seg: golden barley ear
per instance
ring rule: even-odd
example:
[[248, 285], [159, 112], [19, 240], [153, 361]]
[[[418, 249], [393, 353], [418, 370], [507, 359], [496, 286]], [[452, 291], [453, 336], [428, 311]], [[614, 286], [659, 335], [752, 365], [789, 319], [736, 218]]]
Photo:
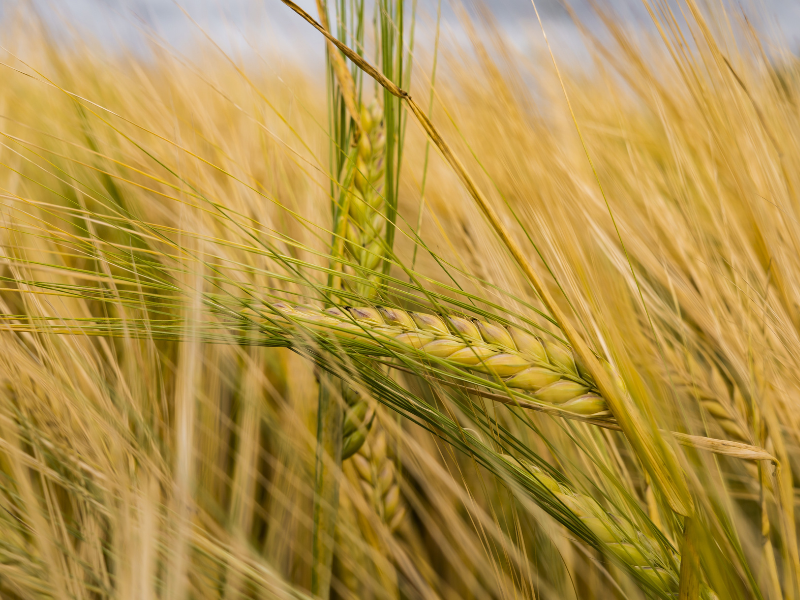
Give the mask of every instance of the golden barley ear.
[[[577, 415], [601, 418], [609, 415], [606, 403], [590, 376], [582, 370], [571, 349], [559, 343], [543, 341], [532, 334], [515, 327], [506, 327], [483, 320], [468, 321], [460, 317], [443, 318], [429, 313], [407, 312], [397, 309], [365, 307], [334, 308], [325, 311], [279, 303], [272, 306], [288, 317], [316, 331], [346, 339], [355, 339], [368, 343], [393, 342], [413, 356], [422, 359], [436, 359], [460, 369], [469, 369], [494, 382], [499, 382], [511, 389], [528, 393], [537, 401]], [[355, 423], [359, 415], [371, 413], [353, 403], [349, 406]], [[359, 431], [351, 426], [354, 436]]]
[[739, 388], [735, 383], [726, 381], [718, 368], [712, 364], [704, 368], [695, 360], [691, 357], [693, 381], [684, 382], [691, 392], [699, 401], [703, 409], [716, 421], [727, 436], [736, 441], [747, 443], [752, 443], [753, 439], [745, 418], [740, 411], [745, 407]]
[[386, 524], [392, 532], [399, 528], [405, 514], [405, 508], [402, 503], [395, 465], [389, 456], [386, 432], [379, 426], [353, 457], [353, 462], [360, 479], [361, 488], [364, 495], [374, 508], [380, 517], [382, 522]]

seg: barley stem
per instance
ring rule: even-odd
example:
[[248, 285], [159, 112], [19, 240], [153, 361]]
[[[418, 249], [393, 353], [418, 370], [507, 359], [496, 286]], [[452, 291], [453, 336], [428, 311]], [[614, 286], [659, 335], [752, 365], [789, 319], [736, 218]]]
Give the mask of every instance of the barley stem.
[[339, 501], [339, 483], [342, 447], [342, 409], [339, 400], [333, 392], [335, 377], [321, 372], [317, 421], [317, 439], [315, 469], [315, 489], [313, 513], [313, 534], [312, 593], [317, 597], [327, 600], [330, 594], [330, 584], [335, 541], [334, 537]]
[[702, 531], [696, 517], [685, 519], [683, 544], [680, 551], [682, 555], [680, 577], [679, 600], [697, 600], [700, 596], [701, 575], [699, 550], [698, 545], [699, 541], [698, 536], [702, 535]]

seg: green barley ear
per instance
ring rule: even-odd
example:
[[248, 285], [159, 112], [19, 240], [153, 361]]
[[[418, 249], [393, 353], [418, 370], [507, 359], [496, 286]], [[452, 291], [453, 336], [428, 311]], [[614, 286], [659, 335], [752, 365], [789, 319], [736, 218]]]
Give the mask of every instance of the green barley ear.
[[386, 223], [384, 198], [382, 193], [385, 168], [385, 149], [386, 139], [381, 107], [374, 100], [369, 107], [362, 106], [361, 113], [362, 132], [357, 144], [352, 174], [345, 192], [348, 211], [345, 217], [347, 224], [344, 229], [346, 256], [350, 263], [342, 268], [349, 277], [343, 278], [342, 285], [361, 297], [370, 298], [375, 297], [380, 278], [376, 271], [381, 266], [384, 256]]
[[[386, 219], [384, 215], [383, 182], [385, 166], [385, 150], [386, 140], [382, 109], [376, 100], [368, 106], [362, 105], [353, 118], [358, 124], [358, 137], [345, 176], [341, 196], [341, 209], [334, 227], [336, 234], [332, 250], [335, 269], [340, 269], [344, 277], [335, 277], [331, 281], [334, 288], [371, 299], [376, 295], [380, 279], [377, 271], [383, 260], [386, 244], [384, 237], [386, 230]], [[346, 406], [343, 452], [344, 460], [356, 452], [363, 442], [372, 423], [373, 412], [367, 408], [366, 401], [359, 393], [345, 385], [343, 389], [343, 396]]]
[[[385, 213], [384, 182], [386, 163], [386, 131], [382, 108], [376, 99], [368, 105], [360, 105], [360, 131], [345, 187], [342, 219], [344, 224], [336, 228], [344, 235], [342, 272], [344, 276], [338, 280], [342, 290], [364, 298], [375, 298], [380, 284], [382, 263], [385, 256], [387, 224]], [[391, 461], [376, 466], [365, 443], [374, 422], [375, 412], [368, 399], [347, 383], [342, 382], [342, 395], [346, 406], [342, 436], [342, 460], [355, 459], [364, 489], [373, 490], [366, 493], [382, 517], [388, 514], [393, 518], [386, 522], [396, 529], [402, 519], [404, 510], [399, 510], [399, 488], [394, 478]], [[371, 307], [347, 309], [351, 317], [365, 324], [384, 325], [383, 312]], [[380, 429], [374, 436], [373, 445], [385, 439], [385, 433]], [[388, 476], [392, 481], [384, 490], [381, 482]], [[385, 462], [385, 458], [378, 453], [378, 460]], [[411, 322], [409, 315], [403, 315], [407, 321]]]
[[[556, 480], [528, 460], [507, 455], [500, 455], [517, 473], [543, 487], [583, 524], [597, 540], [601, 551], [626, 567], [629, 572], [655, 590], [663, 597], [674, 597], [678, 595], [682, 584], [680, 573], [682, 561], [680, 555], [644, 531], [623, 514], [607, 510], [589, 495], [583, 494]], [[718, 600], [718, 596], [706, 585], [698, 581], [697, 597], [703, 600]]]
[[[346, 225], [337, 229], [344, 232], [345, 241], [343, 248], [346, 260], [342, 268], [344, 275], [339, 281], [342, 289], [366, 298], [375, 298], [380, 281], [379, 270], [385, 254], [386, 243], [384, 239], [386, 231], [385, 202], [382, 194], [384, 185], [386, 136], [382, 109], [377, 101], [372, 101], [368, 106], [362, 105], [360, 111], [361, 129], [350, 174], [346, 177], [345, 202], [346, 212], [340, 216]], [[345, 384], [343, 390], [343, 396], [347, 404], [343, 445], [343, 459], [347, 459], [357, 452], [364, 442], [371, 427], [374, 410], [368, 407], [367, 399]], [[383, 323], [381, 315], [374, 309], [351, 309], [361, 321], [372, 319], [375, 324]]]
[[[377, 294], [383, 272], [388, 272], [388, 264], [384, 261], [386, 250], [392, 248], [396, 205], [395, 167], [399, 168], [403, 134], [395, 128], [401, 121], [394, 118], [394, 100], [390, 98], [386, 111], [375, 101], [366, 106], [357, 98], [353, 79], [329, 30], [325, 0], [317, 0], [317, 7], [322, 23], [321, 28], [327, 33], [329, 63], [339, 89], [333, 90], [330, 113], [334, 122], [332, 147], [336, 168], [332, 169], [341, 179], [333, 184], [332, 197], [338, 197], [338, 204], [334, 207], [333, 240], [331, 251], [331, 274], [328, 282], [334, 291], [333, 298], [355, 296], [372, 300]], [[330, 437], [337, 437], [335, 446], [341, 451], [334, 457], [339, 464], [362, 449], [374, 420], [375, 412], [367, 397], [342, 380], [341, 389], [345, 407], [340, 430], [318, 428], [318, 446], [330, 445]], [[385, 56], [395, 57], [394, 27], [383, 29], [379, 38]], [[404, 51], [402, 18], [403, 2], [395, 5], [400, 35], [396, 48], [401, 79]], [[376, 324], [383, 323], [380, 315], [375, 309], [352, 310], [353, 318]], [[364, 3], [350, 13], [358, 22], [356, 36], [363, 40]], [[320, 481], [315, 492], [315, 503], [327, 488], [337, 497], [336, 487]], [[330, 588], [324, 583], [312, 587], [313, 593], [328, 598]], [[342, 150], [351, 144], [355, 145], [343, 170], [341, 163]], [[322, 536], [331, 533], [329, 525], [326, 531], [315, 532], [314, 547], [322, 547]], [[348, 11], [342, 3], [337, 8], [338, 19], [344, 22]], [[390, 140], [388, 151], [384, 113], [388, 116]], [[341, 98], [350, 116], [346, 117], [338, 108]], [[385, 181], [389, 192], [389, 211], [383, 194]], [[329, 572], [331, 557], [324, 556], [324, 571]], [[381, 5], [380, 13], [385, 19], [386, 6]], [[332, 497], [329, 502], [335, 508], [337, 498]], [[332, 412], [340, 411], [340, 407], [331, 407]], [[331, 422], [320, 417], [318, 423]]]
[[555, 479], [529, 461], [507, 455], [500, 455], [517, 474], [545, 488], [555, 501], [561, 504], [581, 522], [597, 541], [600, 548], [609, 556], [626, 567], [631, 574], [644, 581], [651, 587], [657, 590], [662, 597], [668, 597], [678, 593], [679, 575], [675, 568], [680, 562], [680, 557], [674, 553], [666, 551], [663, 545], [643, 531], [622, 514], [607, 511], [599, 503], [589, 496], [576, 491]]

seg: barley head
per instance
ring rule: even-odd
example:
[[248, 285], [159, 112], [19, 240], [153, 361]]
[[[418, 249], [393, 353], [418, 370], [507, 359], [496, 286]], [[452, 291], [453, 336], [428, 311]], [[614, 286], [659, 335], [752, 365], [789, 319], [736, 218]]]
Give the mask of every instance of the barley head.
[[385, 167], [385, 133], [381, 107], [374, 101], [368, 107], [362, 105], [361, 114], [362, 133], [358, 141], [352, 173], [345, 191], [348, 202], [347, 226], [344, 231], [346, 252], [351, 262], [357, 265], [357, 270], [350, 266], [344, 266], [345, 273], [358, 276], [355, 278], [344, 278], [343, 283], [361, 296], [369, 298], [374, 296], [379, 276], [373, 272], [380, 267], [384, 254], [384, 236], [386, 228], [384, 212], [383, 182]]
[[392, 342], [422, 358], [434, 358], [458, 368], [466, 368], [500, 381], [509, 388], [529, 393], [540, 402], [553, 405], [571, 413], [600, 417], [607, 416], [607, 407], [596, 386], [587, 374], [581, 371], [570, 348], [556, 342], [546, 342], [524, 330], [476, 319], [470, 321], [462, 317], [441, 317], [428, 313], [408, 312], [397, 309], [368, 307], [332, 308], [325, 311], [281, 302], [272, 305], [276, 310], [318, 332], [368, 342]]
[[364, 443], [352, 459], [358, 473], [364, 495], [375, 509], [382, 520], [393, 532], [399, 527], [405, 514], [405, 508], [402, 504], [394, 463], [388, 455], [386, 432], [381, 428], [377, 428], [366, 443]]
[[552, 496], [581, 521], [599, 543], [601, 548], [665, 595], [676, 594], [678, 587], [679, 577], [675, 566], [680, 564], [680, 557], [667, 550], [652, 537], [637, 527], [625, 516], [608, 511], [590, 496], [575, 491], [552, 477], [525, 459], [519, 459], [506, 455], [501, 457], [519, 474], [528, 479], [534, 480], [539, 487], [546, 488]]

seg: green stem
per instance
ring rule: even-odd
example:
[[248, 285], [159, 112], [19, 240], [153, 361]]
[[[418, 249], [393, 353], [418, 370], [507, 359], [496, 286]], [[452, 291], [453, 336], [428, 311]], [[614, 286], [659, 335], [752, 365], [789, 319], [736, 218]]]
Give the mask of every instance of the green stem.
[[317, 437], [313, 518], [313, 533], [312, 594], [316, 597], [326, 600], [330, 597], [331, 570], [335, 543], [334, 535], [337, 518], [339, 499], [339, 476], [342, 460], [342, 407], [333, 391], [334, 379], [330, 374], [322, 373], [320, 377], [318, 404]]
[[[412, 272], [415, 267], [417, 252], [419, 245], [419, 235], [421, 230], [425, 201], [425, 191], [427, 178], [430, 146], [430, 139], [426, 138], [421, 188], [420, 195], [420, 203], [415, 234], [415, 243], [412, 256], [411, 267]], [[438, 60], [438, 53], [440, 34], [441, 10], [441, 0], [438, 1], [437, 18], [434, 48], [432, 71], [430, 83], [430, 92], [427, 118], [432, 116], [433, 105], [435, 94], [435, 85], [436, 71]]]
[[767, 507], [766, 495], [767, 481], [768, 476], [765, 471], [765, 465], [758, 463], [758, 470], [760, 489], [761, 525], [761, 536], [762, 554], [761, 556], [766, 574], [765, 574], [769, 591], [769, 598], [777, 600], [783, 598], [774, 551], [771, 541], [771, 530]]
[[684, 538], [681, 550], [681, 562], [680, 577], [679, 600], [698, 600], [700, 595], [701, 573], [699, 550], [699, 538], [702, 534], [702, 529], [697, 521], [696, 517], [686, 517], [684, 527]]

